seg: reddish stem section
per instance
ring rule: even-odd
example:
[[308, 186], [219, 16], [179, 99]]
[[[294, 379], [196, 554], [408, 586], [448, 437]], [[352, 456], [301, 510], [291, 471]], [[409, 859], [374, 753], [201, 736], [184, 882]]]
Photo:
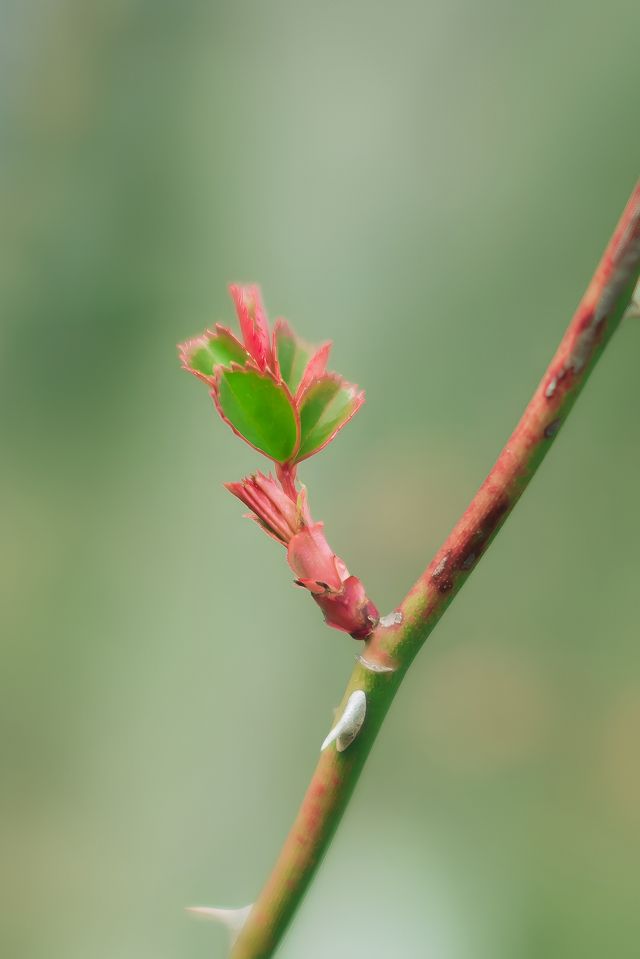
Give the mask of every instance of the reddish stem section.
[[[379, 626], [366, 643], [363, 656], [368, 665], [357, 664], [341, 703], [342, 710], [354, 689], [363, 689], [367, 697], [366, 720], [357, 738], [346, 752], [338, 753], [333, 745], [322, 753], [302, 805], [269, 880], [260, 895], [232, 951], [232, 959], [267, 959], [272, 956], [333, 835], [380, 727], [407, 667], [502, 525], [548, 451], [595, 362], [618, 325], [630, 299], [640, 270], [640, 188], [638, 184], [557, 352], [510, 439], [471, 504], [399, 608], [402, 621], [390, 626]], [[394, 666], [391, 672], [376, 671]]]
[[415, 655], [425, 637], [466, 579], [506, 519], [550, 448], [596, 361], [621, 320], [634, 289], [640, 268], [640, 182], [633, 193], [582, 300], [550, 364], [518, 424], [489, 474], [449, 536], [400, 606], [403, 617], [402, 625], [389, 630], [380, 630], [371, 638], [369, 655], [372, 659], [405, 661], [407, 655]]

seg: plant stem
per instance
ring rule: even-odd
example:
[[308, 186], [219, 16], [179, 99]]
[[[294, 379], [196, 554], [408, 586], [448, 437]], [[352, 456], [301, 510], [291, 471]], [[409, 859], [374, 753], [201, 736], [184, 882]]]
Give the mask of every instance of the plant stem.
[[286, 494], [293, 502], [297, 502], [298, 494], [295, 483], [296, 479], [296, 466], [291, 466], [288, 464], [282, 465], [276, 462], [275, 467], [277, 477], [283, 490]]
[[592, 369], [621, 320], [631, 298], [640, 270], [640, 182], [635, 188], [598, 267], [548, 369], [492, 470], [441, 548], [400, 605], [401, 620], [390, 626], [380, 625], [364, 645], [363, 656], [352, 673], [340, 707], [341, 714], [351, 693], [358, 688], [367, 694], [366, 720], [354, 743], [341, 753], [332, 744], [322, 753], [297, 816], [273, 870], [233, 948], [231, 959], [267, 959], [272, 956], [305, 892], [341, 818], [380, 727], [409, 665], [521, 496], [548, 451]]

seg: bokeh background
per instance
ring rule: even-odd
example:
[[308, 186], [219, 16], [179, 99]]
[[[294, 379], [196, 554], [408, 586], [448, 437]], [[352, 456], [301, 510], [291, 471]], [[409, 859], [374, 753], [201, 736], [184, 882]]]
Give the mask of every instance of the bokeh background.
[[[480, 483], [546, 366], [636, 179], [639, 153], [638, 3], [364, 2], [108, 0], [4, 0], [0, 33], [2, 300], [0, 328], [2, 735], [0, 953], [8, 959], [167, 959], [226, 956], [225, 931], [183, 915], [186, 903], [243, 904], [255, 898], [297, 807], [357, 651], [352, 641], [323, 627], [316, 607], [293, 586], [282, 554], [248, 522], [221, 484], [259, 467], [259, 459], [217, 420], [204, 389], [178, 369], [174, 343], [232, 315], [227, 281], [259, 280], [272, 316], [283, 313], [308, 340], [335, 339], [334, 366], [367, 389], [368, 404], [328, 452], [302, 469], [315, 513], [384, 611], [398, 602]], [[638, 508], [640, 324], [628, 324], [617, 335], [530, 491], [415, 663], [398, 697], [329, 855], [279, 954], [293, 957], [525, 959], [638, 955], [640, 836], [640, 517]]]

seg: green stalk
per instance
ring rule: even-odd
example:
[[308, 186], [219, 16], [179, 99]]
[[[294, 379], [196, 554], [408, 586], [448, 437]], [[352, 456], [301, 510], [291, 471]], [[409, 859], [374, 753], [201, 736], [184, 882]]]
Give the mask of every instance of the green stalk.
[[365, 722], [352, 744], [340, 753], [334, 743], [323, 751], [297, 816], [273, 870], [232, 949], [231, 959], [269, 959], [274, 953], [321, 860], [338, 825], [393, 698], [411, 662], [495, 536], [544, 459], [590, 373], [619, 324], [630, 301], [640, 272], [640, 182], [635, 188], [598, 267], [548, 369], [492, 470], [441, 548], [405, 598], [392, 625], [380, 625], [364, 645], [363, 654], [351, 676], [339, 710], [341, 715], [353, 690], [363, 690], [367, 697]]

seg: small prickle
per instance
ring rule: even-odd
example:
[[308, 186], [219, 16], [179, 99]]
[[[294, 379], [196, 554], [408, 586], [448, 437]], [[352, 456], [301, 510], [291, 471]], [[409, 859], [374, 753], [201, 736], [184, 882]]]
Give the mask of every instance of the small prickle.
[[225, 908], [198, 906], [190, 907], [186, 907], [186, 911], [194, 915], [215, 921], [226, 927], [230, 937], [230, 943], [233, 945], [240, 933], [254, 904], [250, 904], [240, 908]]

